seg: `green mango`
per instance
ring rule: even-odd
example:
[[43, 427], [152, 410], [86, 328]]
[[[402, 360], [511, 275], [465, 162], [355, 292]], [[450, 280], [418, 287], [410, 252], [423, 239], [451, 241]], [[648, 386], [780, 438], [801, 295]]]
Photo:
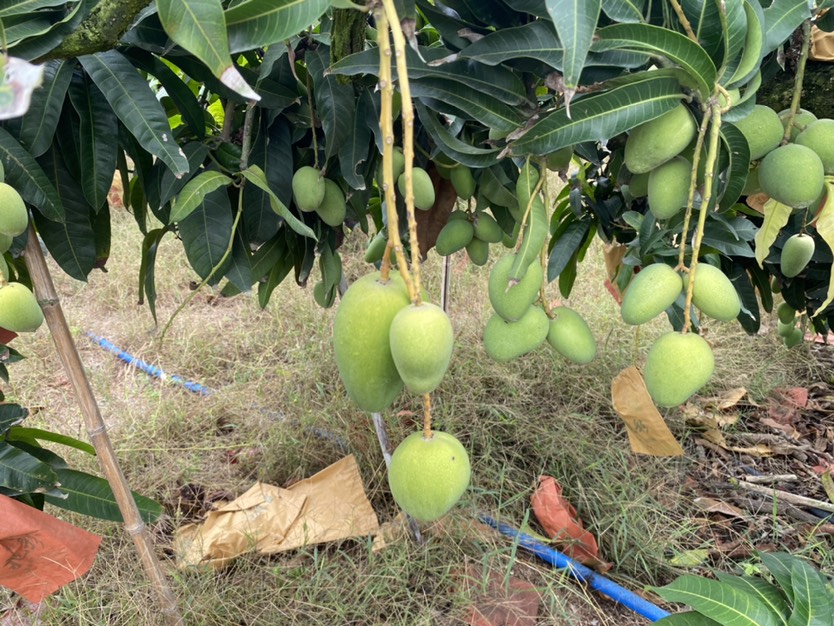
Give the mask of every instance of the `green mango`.
[[793, 323], [796, 317], [796, 311], [786, 302], [782, 302], [777, 308], [777, 316], [780, 322], [784, 324], [789, 324], [793, 325]]
[[525, 274], [519, 282], [510, 284], [509, 273], [515, 260], [515, 254], [507, 254], [500, 258], [493, 267], [490, 273], [488, 284], [488, 295], [493, 308], [497, 314], [505, 320], [511, 322], [518, 321], [527, 311], [538, 296], [542, 285], [543, 275], [543, 269], [539, 263], [532, 263]]
[[741, 131], [747, 140], [750, 150], [750, 161], [760, 159], [778, 146], [784, 133], [784, 126], [777, 113], [772, 109], [764, 105], [755, 105], [752, 111], [745, 117], [734, 123], [737, 129]]
[[351, 399], [364, 411], [379, 412], [388, 407], [403, 389], [403, 382], [398, 373], [391, 353], [389, 336], [391, 323], [398, 312], [411, 303], [407, 289], [399, 274], [391, 273], [388, 282], [381, 282], [379, 272], [373, 272], [355, 281], [348, 289], [341, 300], [333, 323], [333, 345], [336, 362], [340, 376]]
[[[800, 108], [799, 110], [794, 118], [794, 122], [790, 134], [790, 142], [794, 142], [799, 134], [812, 122], [818, 120], [815, 114], [809, 111]], [[786, 128], [790, 114], [790, 107], [779, 112], [778, 116], [781, 121], [784, 128]]]
[[337, 291], [337, 287], [333, 286], [328, 290], [326, 292], [324, 282], [320, 281], [314, 285], [313, 292], [314, 299], [318, 305], [324, 308], [330, 308], [335, 302]]
[[0, 254], [2, 254], [9, 250], [13, 242], [14, 237], [0, 233]]
[[364, 260], [368, 263], [376, 263], [382, 260], [387, 246], [387, 237], [385, 231], [382, 230], [375, 235], [370, 241], [366, 249]]
[[[395, 146], [392, 153], [393, 159], [392, 163], [393, 171], [393, 180], [397, 181], [402, 174], [405, 168], [405, 158], [402, 150], [399, 146]], [[383, 174], [382, 159], [380, 158], [377, 170], [376, 177], [380, 187], [382, 187], [383, 181]]]
[[44, 320], [43, 313], [33, 293], [24, 284], [12, 282], [0, 287], [0, 327], [16, 333], [27, 332], [33, 332], [39, 328]]
[[393, 454], [388, 472], [388, 481], [392, 496], [403, 511], [418, 521], [427, 522], [436, 520], [446, 514], [459, 501], [469, 484], [471, 475], [469, 458], [465, 448], [453, 435], [440, 431], [433, 431], [431, 438], [426, 439], [421, 431], [412, 433], [398, 445]]
[[804, 334], [800, 328], [793, 328], [789, 334], [784, 337], [784, 342], [787, 348], [792, 348], [800, 344], [804, 341]]
[[483, 241], [490, 243], [497, 243], [501, 242], [504, 236], [504, 231], [493, 217], [483, 211], [480, 211], [475, 214], [475, 219], [473, 223], [474, 227], [474, 236]]
[[[737, 318], [741, 310], [741, 303], [737, 292], [731, 281], [720, 269], [705, 263], [698, 263], [695, 273], [695, 283], [693, 289], [693, 303], [703, 314], [720, 321], [729, 321]], [[689, 274], [684, 273], [683, 278], [683, 287], [685, 291], [688, 287]]]
[[433, 392], [442, 380], [450, 363], [454, 341], [454, 334], [451, 322], [447, 314], [437, 305], [423, 302], [419, 306], [412, 304], [400, 310], [392, 321], [389, 335], [391, 352], [399, 374], [408, 390], [412, 393], [420, 395]]
[[779, 336], [784, 338], [790, 335], [796, 327], [795, 321], [783, 322], [780, 319], [777, 323], [777, 333]]
[[596, 343], [592, 333], [586, 321], [576, 312], [568, 307], [558, 306], [553, 309], [554, 316], [550, 321], [549, 331], [547, 337], [547, 342], [561, 355], [574, 363], [581, 364], [586, 364], [592, 361], [596, 354]]
[[711, 377], [714, 370], [714, 356], [708, 343], [699, 335], [692, 333], [682, 334], [675, 332], [669, 332], [658, 338], [649, 350], [643, 374], [649, 393], [656, 404], [662, 407], [672, 407], [682, 404], [707, 383]]
[[435, 248], [438, 254], [442, 256], [447, 256], [464, 248], [473, 240], [474, 234], [474, 228], [472, 223], [467, 220], [456, 219], [448, 222], [441, 230], [438, 236], [435, 244]]
[[652, 170], [648, 176], [648, 187], [647, 192], [650, 211], [659, 220], [666, 220], [680, 212], [682, 208], [686, 206], [688, 200], [692, 168], [691, 162], [683, 156], [676, 156], [665, 163]]
[[571, 163], [573, 155], [573, 146], [569, 146], [557, 150], [546, 156], [546, 168], [552, 171], [563, 172], [567, 170]]
[[294, 173], [291, 183], [294, 201], [296, 205], [301, 211], [308, 212], [314, 211], [322, 202], [324, 198], [326, 189], [325, 183], [318, 170], [310, 166], [303, 166]]
[[484, 344], [488, 356], [498, 362], [507, 362], [530, 352], [542, 344], [548, 335], [550, 324], [549, 319], [541, 307], [531, 306], [517, 322], [508, 322], [496, 314], [491, 316], [484, 329]]
[[697, 130], [694, 118], [690, 112], [682, 103], [658, 117], [634, 128], [630, 133], [625, 145], [624, 160], [626, 166], [634, 175], [648, 172], [682, 152], [696, 135]]
[[629, 182], [629, 190], [633, 198], [647, 197], [648, 192], [648, 182], [651, 171], [643, 173], [631, 175], [632, 176]]
[[471, 198], [475, 191], [476, 183], [471, 171], [467, 166], [459, 165], [450, 171], [450, 179], [458, 197], [467, 200]]
[[0, 182], [0, 235], [4, 235], [12, 238], [21, 234], [26, 230], [28, 226], [29, 216], [28, 211], [22, 198], [15, 188], [3, 182]]
[[621, 303], [621, 313], [623, 321], [631, 325], [637, 325], [645, 323], [655, 318], [672, 305], [682, 291], [682, 280], [680, 275], [671, 267], [663, 263], [654, 263], [643, 268], [632, 280], [626, 289]]
[[471, 241], [466, 246], [466, 251], [469, 258], [472, 263], [478, 266], [482, 266], [487, 263], [489, 256], [489, 244], [475, 237], [473, 237]]
[[802, 272], [808, 264], [813, 256], [815, 249], [815, 242], [812, 236], [803, 233], [801, 234], [796, 234], [788, 238], [782, 250], [780, 260], [780, 270], [784, 277], [793, 278]]
[[346, 212], [346, 205], [344, 193], [336, 182], [329, 179], [324, 179], [325, 189], [325, 193], [322, 201], [315, 210], [324, 223], [332, 227], [336, 227], [342, 224], [345, 218]]
[[[423, 168], [415, 167], [412, 171], [413, 188], [414, 198], [414, 206], [418, 209], [426, 211], [430, 210], [434, 204], [435, 200], [435, 192], [434, 185], [428, 173]], [[406, 192], [405, 173], [399, 176], [397, 184], [400, 194], [405, 198]]]
[[764, 193], [779, 202], [794, 208], [805, 208], [815, 202], [823, 192], [824, 180], [824, 166], [818, 155], [809, 147], [796, 144], [787, 144], [771, 151], [764, 157], [759, 165], [759, 183]]

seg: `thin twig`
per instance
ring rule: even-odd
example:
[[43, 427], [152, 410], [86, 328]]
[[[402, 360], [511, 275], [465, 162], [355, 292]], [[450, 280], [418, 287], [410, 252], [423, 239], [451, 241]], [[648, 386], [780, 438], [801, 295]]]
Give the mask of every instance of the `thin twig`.
[[676, 14], [679, 21], [687, 35], [693, 42], [699, 43], [696, 35], [692, 29], [691, 25], [683, 10], [682, 6], [678, 0], [669, 0]]
[[794, 494], [781, 490], [765, 487], [747, 482], [730, 479], [731, 484], [753, 492], [767, 496], [776, 501], [781, 500], [790, 504], [816, 508], [828, 512], [834, 513], [834, 504], [832, 503]]
[[783, 144], [790, 142], [791, 133], [795, 119], [800, 107], [801, 94], [803, 86], [805, 68], [809, 56], [811, 39], [811, 24], [810, 20], [805, 20], [802, 25], [802, 35], [803, 39], [800, 56], [798, 63], [791, 103], [789, 116], [785, 126], [785, 130], [782, 141]]

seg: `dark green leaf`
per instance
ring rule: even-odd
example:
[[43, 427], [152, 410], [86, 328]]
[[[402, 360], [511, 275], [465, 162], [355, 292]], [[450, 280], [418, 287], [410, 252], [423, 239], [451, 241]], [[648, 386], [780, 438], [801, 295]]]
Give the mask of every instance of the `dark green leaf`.
[[724, 49], [724, 38], [718, 3], [714, 0], [682, 0], [681, 5], [699, 44], [718, 65]]
[[28, 415], [28, 410], [16, 404], [10, 403], [0, 403], [0, 435], [2, 435], [10, 428], [22, 422]]
[[229, 42], [232, 53], [240, 52], [281, 42], [300, 32], [311, 25], [326, 11], [330, 4], [330, 0], [241, 0], [225, 11], [225, 19], [228, 30]]
[[373, 112], [373, 106], [368, 89], [363, 89], [357, 101], [351, 131], [348, 137], [339, 150], [338, 157], [341, 175], [350, 187], [357, 190], [365, 189], [366, 183], [363, 171], [371, 149], [372, 128], [379, 123]]
[[73, 72], [73, 64], [67, 61], [59, 60], [54, 60], [46, 63], [44, 67], [43, 83], [37, 93], [37, 97], [32, 98], [29, 109], [22, 119], [20, 131], [20, 140], [30, 154], [36, 157], [44, 153], [49, 147], [52, 141], [66, 94]]
[[259, 281], [267, 275], [275, 264], [287, 255], [287, 249], [286, 240], [284, 232], [278, 232], [271, 239], [260, 246], [255, 252], [250, 259], [253, 281]]
[[46, 449], [39, 446], [36, 440], [20, 438], [21, 439], [10, 439], [8, 443], [34, 457], [42, 462], [47, 464], [53, 469], [61, 469], [66, 468], [69, 466], [64, 459], [58, 455]]
[[713, 580], [685, 574], [669, 584], [654, 590], [665, 600], [687, 604], [700, 613], [717, 621], [725, 626], [779, 626], [779, 622], [756, 596]]
[[590, 228], [590, 220], [575, 221], [570, 217], [571, 221], [558, 238], [554, 237], [555, 242], [550, 253], [547, 269], [547, 281], [551, 282], [556, 279], [568, 265], [570, 260], [580, 248], [583, 242], [587, 236]]
[[92, 8], [92, 3], [88, 1], [72, 3], [59, 19], [51, 24], [47, 30], [17, 43], [13, 49], [14, 56], [31, 61], [39, 58], [63, 42], [67, 36], [75, 30]]
[[448, 130], [425, 105], [417, 102], [415, 108], [424, 128], [443, 153], [460, 163], [469, 167], [481, 168], [490, 166], [496, 162], [500, 150], [493, 148], [479, 148], [452, 135]]
[[74, 448], [95, 456], [96, 454], [95, 448], [90, 444], [79, 439], [51, 431], [41, 429], [16, 426], [9, 431], [10, 438], [31, 439], [43, 441], [47, 441]]
[[834, 622], [834, 598], [831, 592], [831, 585], [820, 574], [817, 570], [800, 558], [795, 558], [791, 568], [791, 580], [793, 588], [793, 610], [788, 621], [789, 626], [832, 626]]
[[294, 260], [289, 248], [285, 248], [285, 253], [280, 260], [275, 263], [270, 270], [266, 280], [260, 283], [258, 289], [258, 296], [259, 304], [262, 309], [266, 307], [273, 291], [286, 277], [293, 268], [294, 264]]
[[65, 213], [63, 223], [46, 219], [38, 213], [34, 214], [35, 223], [40, 235], [53, 258], [66, 273], [77, 280], [86, 281], [88, 275], [95, 265], [96, 257], [95, 235], [92, 224], [91, 215], [94, 211], [85, 199], [79, 183], [65, 165], [57, 146], [53, 144], [49, 151], [39, 158], [39, 162], [55, 184], [55, 188], [63, 199]]
[[[232, 234], [233, 218], [226, 188], [221, 188], [205, 196], [201, 204], [187, 217], [179, 223], [179, 231], [189, 263], [196, 273], [204, 279], [210, 275], [225, 254]], [[229, 262], [228, 258], [221, 267], [214, 272], [211, 284], [216, 284], [224, 274]]]
[[775, 552], [777, 553], [768, 553], [764, 552], [759, 554], [762, 562], [783, 592], [788, 600], [789, 604], [794, 605], [794, 591], [791, 570], [795, 557], [787, 553]]
[[807, 0], [773, 0], [769, 7], [764, 10], [765, 24], [765, 53], [770, 52], [780, 46], [803, 21], [811, 18], [811, 11]]
[[[201, 142], [194, 141], [185, 145], [182, 150], [188, 161], [189, 175], [177, 176], [169, 169], [165, 167], [158, 160], [154, 167], [159, 179], [159, 205], [164, 208], [185, 186], [198, 171], [209, 153], [209, 147]], [[171, 222], [169, 211], [167, 222]]]
[[232, 179], [217, 171], [207, 169], [188, 181], [173, 201], [170, 217], [171, 222], [179, 222], [185, 218], [202, 203], [205, 196], [219, 188], [227, 186], [232, 183]]
[[46, 464], [25, 452], [3, 441], [0, 441], [0, 486], [23, 493], [43, 492], [53, 488], [58, 479], [54, 470]]
[[612, 20], [616, 22], [629, 23], [640, 23], [644, 21], [645, 4], [645, 0], [602, 0], [602, 11]]
[[727, 184], [723, 191], [719, 205], [722, 210], [730, 209], [740, 197], [747, 179], [750, 159], [749, 145], [743, 134], [732, 124], [721, 124], [721, 138], [729, 155], [730, 161], [727, 177]]
[[47, 219], [60, 222], [65, 219], [64, 208], [60, 196], [49, 179], [33, 157], [4, 129], [0, 127], [0, 154], [5, 172], [5, 181], [16, 189], [26, 202], [34, 206]]
[[235, 232], [235, 238], [232, 249], [230, 266], [225, 275], [229, 282], [235, 289], [239, 293], [247, 291], [251, 288], [254, 281], [252, 274], [251, 259], [251, 255], [248, 243], [243, 240], [240, 228]]
[[502, 29], [486, 36], [466, 47], [454, 58], [449, 61], [459, 58], [473, 59], [490, 66], [519, 58], [530, 58], [538, 60], [560, 71], [563, 65], [564, 49], [552, 24], [541, 19], [519, 27]]
[[597, 24], [600, 12], [601, 0], [546, 0], [547, 10], [555, 26], [564, 49], [563, 66], [563, 79], [566, 89], [573, 90], [578, 86], [581, 73], [583, 69]]
[[710, 96], [717, 76], [716, 68], [706, 51], [684, 35], [657, 26], [646, 24], [616, 24], [597, 30], [595, 43], [592, 49], [596, 51], [621, 50], [644, 52], [669, 59], [686, 71], [704, 101]]
[[110, 51], [79, 57], [79, 61], [105, 96], [118, 117], [145, 150], [162, 160], [177, 176], [188, 172], [188, 161], [174, 140], [171, 128], [164, 110], [150, 87], [127, 58], [117, 51]]
[[142, 248], [142, 252], [139, 275], [139, 302], [141, 305], [146, 297], [148, 305], [155, 322], [157, 321], [156, 310], [155, 266], [159, 243], [164, 235], [167, 231], [167, 227], [150, 231], [143, 239]]
[[4, 18], [16, 15], [24, 15], [41, 9], [48, 8], [60, 7], [66, 4], [63, 0], [7, 0], [0, 5], [0, 18]]
[[786, 599], [779, 589], [761, 578], [745, 576], [734, 576], [722, 573], [720, 571], [716, 573], [718, 580], [725, 584], [735, 587], [750, 594], [758, 597], [770, 610], [775, 616], [783, 616], [781, 623], [785, 626], [787, 625], [787, 616], [789, 612], [789, 607]]
[[725, 52], [721, 70], [722, 75], [725, 68], [736, 68], [738, 58], [745, 44], [748, 27], [747, 22], [747, 17], [744, 7], [744, 0], [724, 0], [721, 4], [724, 10], [719, 12], [724, 33], [723, 34]]
[[615, 88], [610, 91], [574, 100], [571, 105], [571, 117], [567, 116], [567, 110], [562, 108], [548, 115], [532, 127], [519, 139], [511, 144], [513, 154], [520, 156], [527, 154], [543, 155], [552, 153], [560, 148], [586, 141], [597, 141], [609, 138], [659, 116], [678, 105], [682, 96], [678, 80], [668, 77], [661, 77], [657, 79], [647, 76], [645, 80]]
[[[59, 469], [56, 473], [59, 481], [61, 490], [67, 494], [66, 499], [47, 495], [46, 500], [54, 506], [100, 519], [117, 522], [124, 522], [123, 518], [111, 488], [106, 480], [80, 471], [68, 469]], [[147, 523], [155, 522], [163, 512], [161, 505], [132, 491], [133, 498], [139, 510], [140, 517]]]
[[350, 136], [354, 114], [355, 102], [353, 88], [350, 84], [341, 84], [335, 76], [325, 76], [324, 71], [329, 63], [329, 48], [323, 46], [313, 51], [309, 51], [306, 58], [313, 83], [316, 110], [321, 122], [325, 137], [325, 161], [337, 153]]
[[759, 330], [761, 322], [761, 315], [755, 290], [745, 269], [741, 264], [734, 263], [726, 273], [737, 293], [741, 302], [741, 310], [737, 318], [738, 321], [747, 334], [755, 334]]
[[655, 623], [661, 626], [721, 626], [721, 624], [694, 611], [679, 613], [662, 618]]
[[101, 92], [89, 79], [85, 74], [72, 81], [69, 92], [71, 102], [80, 119], [79, 146], [79, 162], [81, 170], [81, 183], [84, 195], [91, 206], [100, 208], [107, 200], [116, 167], [118, 144], [118, 119]]

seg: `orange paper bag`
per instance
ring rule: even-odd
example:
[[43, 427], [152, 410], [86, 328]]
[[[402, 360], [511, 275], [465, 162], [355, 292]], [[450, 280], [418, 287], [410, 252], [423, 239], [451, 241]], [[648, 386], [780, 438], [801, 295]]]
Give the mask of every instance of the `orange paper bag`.
[[0, 495], [0, 585], [8, 588], [24, 597], [28, 601], [36, 604], [61, 587], [85, 574], [93, 564], [101, 538], [6, 496]]

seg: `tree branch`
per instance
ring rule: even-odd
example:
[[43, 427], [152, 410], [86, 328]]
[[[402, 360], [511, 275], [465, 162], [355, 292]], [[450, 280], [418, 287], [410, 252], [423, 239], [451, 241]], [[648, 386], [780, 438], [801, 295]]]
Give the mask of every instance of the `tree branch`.
[[68, 36], [59, 46], [49, 52], [37, 61], [42, 62], [52, 59], [67, 59], [107, 50], [114, 48], [119, 40], [130, 27], [141, 10], [150, 4], [150, 0], [100, 0], [75, 31]]

